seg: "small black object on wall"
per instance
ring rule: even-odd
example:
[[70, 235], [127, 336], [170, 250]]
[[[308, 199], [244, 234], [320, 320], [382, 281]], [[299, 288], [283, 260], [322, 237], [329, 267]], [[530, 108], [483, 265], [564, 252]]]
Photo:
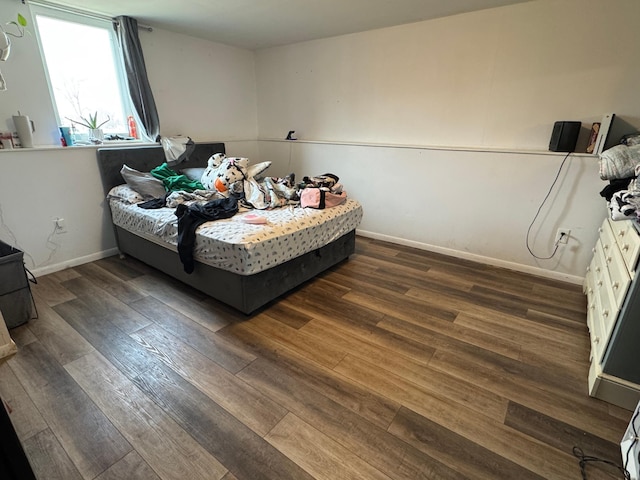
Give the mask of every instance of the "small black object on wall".
[[549, 146], [549, 151], [562, 152], [573, 152], [575, 149], [581, 127], [581, 122], [577, 121], [556, 121], [554, 124]]

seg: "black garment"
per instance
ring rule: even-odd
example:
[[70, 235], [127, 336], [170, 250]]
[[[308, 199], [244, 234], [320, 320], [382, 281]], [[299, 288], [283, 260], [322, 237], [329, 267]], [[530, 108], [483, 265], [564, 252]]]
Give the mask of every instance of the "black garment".
[[610, 180], [610, 182], [599, 194], [607, 200], [607, 201], [611, 201], [613, 194], [619, 191], [628, 189], [629, 183], [636, 177], [631, 177], [627, 178]]
[[176, 208], [175, 214], [178, 218], [178, 251], [180, 259], [183, 264], [185, 272], [189, 274], [194, 271], [193, 251], [196, 237], [195, 232], [198, 226], [208, 221], [227, 218], [231, 217], [238, 212], [238, 203], [235, 197], [213, 200], [204, 204], [195, 204], [188, 206], [181, 204]]
[[169, 194], [169, 192], [162, 197], [151, 199], [144, 202], [138, 203], [137, 206], [144, 209], [157, 209], [165, 207], [166, 203], [166, 199]]

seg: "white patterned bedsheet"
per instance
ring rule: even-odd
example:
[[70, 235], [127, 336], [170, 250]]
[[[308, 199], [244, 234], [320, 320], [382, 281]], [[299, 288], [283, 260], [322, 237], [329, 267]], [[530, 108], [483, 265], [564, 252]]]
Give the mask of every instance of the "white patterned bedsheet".
[[[362, 219], [363, 211], [361, 205], [353, 199], [349, 199], [340, 206], [320, 210], [290, 206], [268, 210], [255, 210], [238, 213], [232, 218], [207, 222], [196, 229], [196, 245], [194, 249], [194, 258], [202, 263], [243, 275], [251, 275], [270, 268], [330, 243], [357, 227]], [[130, 232], [177, 251], [177, 218], [174, 214], [175, 208], [145, 209], [111, 196], [109, 200], [114, 224]], [[266, 217], [268, 224], [247, 224], [240, 219], [250, 213]]]

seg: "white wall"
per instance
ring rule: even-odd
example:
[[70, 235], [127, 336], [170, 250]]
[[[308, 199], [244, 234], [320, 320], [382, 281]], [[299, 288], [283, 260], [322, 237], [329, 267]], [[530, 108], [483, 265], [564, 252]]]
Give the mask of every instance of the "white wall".
[[152, 33], [141, 31], [139, 35], [143, 48], [147, 70], [161, 120], [161, 134], [167, 136], [179, 134], [187, 135], [196, 141], [221, 140], [254, 140], [257, 136], [257, 103], [253, 52], [187, 36], [155, 29]]
[[[19, 110], [33, 119], [37, 127], [34, 142], [39, 148], [0, 152], [0, 240], [16, 245], [25, 252], [27, 265], [38, 275], [88, 261], [116, 251], [110, 224], [104, 219], [103, 196], [94, 147], [55, 148], [57, 126], [39, 56], [36, 38], [32, 35], [15, 41], [8, 62], [0, 62], [0, 66], [8, 85], [8, 90], [0, 93], [0, 132], [12, 127], [11, 116]], [[225, 141], [229, 154], [257, 158], [258, 151], [256, 142], [257, 120], [254, 61], [252, 52], [155, 29], [152, 33], [140, 31], [150, 81], [158, 108], [162, 135], [187, 134], [197, 141]], [[27, 6], [13, 0], [0, 0], [0, 21], [12, 21], [20, 11], [34, 26]], [[50, 238], [54, 217], [65, 217], [68, 232]]]
[[283, 138], [288, 130], [295, 129], [301, 138], [332, 141], [505, 148], [546, 150], [554, 120], [580, 120], [587, 127], [611, 110], [634, 124], [640, 124], [640, 95], [636, 94], [640, 69], [640, 62], [633, 61], [640, 45], [637, 21], [640, 16], [640, 3], [636, 0], [539, 0], [520, 4], [407, 25], [262, 50], [257, 52], [259, 134], [261, 138]]
[[[557, 227], [571, 228], [572, 240], [551, 260], [536, 260], [525, 249], [525, 234], [560, 165], [564, 155], [546, 153], [554, 120], [581, 120], [585, 128], [608, 112], [614, 112], [628, 122], [640, 127], [640, 64], [632, 60], [640, 45], [640, 3], [636, 0], [542, 0], [408, 25], [263, 50], [256, 53], [260, 155], [262, 160], [280, 159], [278, 165], [302, 175], [332, 171], [342, 177], [352, 195], [364, 204], [365, 214], [361, 229], [368, 235], [574, 281], [582, 277], [596, 239], [596, 230], [607, 212], [598, 193], [605, 185], [598, 179], [597, 158], [585, 155], [572, 156], [548, 205], [532, 230], [532, 245], [537, 256], [550, 255]], [[293, 128], [303, 141], [292, 146], [267, 140], [282, 139]], [[439, 145], [464, 148], [432, 149]]]

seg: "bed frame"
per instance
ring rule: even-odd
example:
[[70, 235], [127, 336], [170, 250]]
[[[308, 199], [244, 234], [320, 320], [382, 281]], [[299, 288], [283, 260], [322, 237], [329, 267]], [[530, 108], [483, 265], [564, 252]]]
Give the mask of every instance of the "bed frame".
[[[114, 225], [117, 246], [121, 254], [129, 255], [175, 278], [244, 313], [249, 314], [334, 265], [348, 258], [355, 251], [355, 229], [338, 239], [322, 247], [264, 271], [251, 275], [241, 275], [196, 262], [193, 274], [185, 274], [177, 252], [159, 245]], [[97, 150], [98, 163], [105, 194], [113, 187], [125, 183], [120, 172], [123, 164], [140, 171], [147, 172], [165, 161], [164, 152], [161, 146], [123, 147], [101, 148]], [[194, 151], [187, 160], [174, 169], [206, 166], [208, 158], [215, 153], [225, 153], [224, 143], [197, 143]]]

